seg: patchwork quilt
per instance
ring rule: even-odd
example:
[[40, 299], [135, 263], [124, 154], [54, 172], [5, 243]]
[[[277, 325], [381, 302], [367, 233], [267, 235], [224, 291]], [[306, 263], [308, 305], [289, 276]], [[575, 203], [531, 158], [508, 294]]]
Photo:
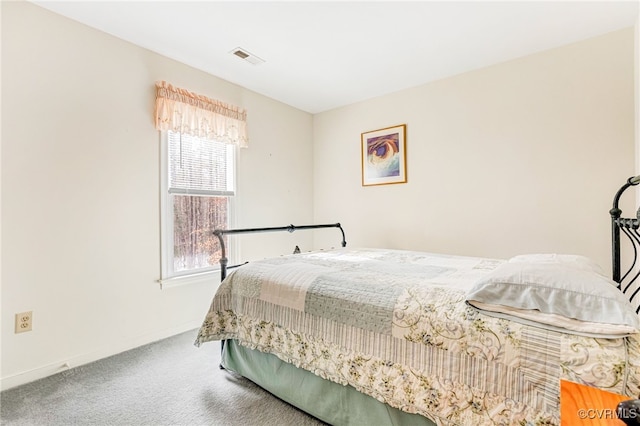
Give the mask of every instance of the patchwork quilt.
[[233, 271], [220, 286], [197, 337], [196, 345], [213, 340], [234, 339], [244, 346], [266, 352], [328, 380], [350, 386], [383, 402], [410, 413], [418, 413], [441, 425], [559, 425], [559, 380], [564, 379], [635, 397], [640, 394], [640, 338], [639, 334], [617, 339], [598, 339], [561, 333], [485, 315], [465, 303], [466, 291], [503, 261], [499, 260], [395, 250], [365, 249], [338, 249], [285, 256], [250, 263]]

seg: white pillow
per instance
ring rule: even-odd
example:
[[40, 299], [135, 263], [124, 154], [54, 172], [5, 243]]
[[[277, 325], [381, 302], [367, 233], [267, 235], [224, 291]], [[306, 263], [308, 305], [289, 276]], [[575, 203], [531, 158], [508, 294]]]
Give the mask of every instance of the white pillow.
[[534, 262], [517, 261], [503, 263], [485, 277], [477, 282], [467, 294], [466, 302], [487, 314], [511, 319], [515, 321], [563, 332], [598, 337], [620, 337], [640, 331], [640, 318], [624, 295], [613, 285], [611, 280], [598, 273], [561, 262]]

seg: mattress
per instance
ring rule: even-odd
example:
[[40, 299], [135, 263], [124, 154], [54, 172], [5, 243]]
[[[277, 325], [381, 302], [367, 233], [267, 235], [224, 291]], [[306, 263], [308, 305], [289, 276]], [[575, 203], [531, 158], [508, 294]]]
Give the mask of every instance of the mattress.
[[559, 381], [563, 378], [632, 397], [640, 394], [640, 340], [637, 334], [621, 338], [593, 338], [546, 329], [485, 315], [465, 302], [465, 294], [473, 284], [500, 265], [502, 260], [455, 256], [396, 250], [364, 249], [339, 249], [286, 256], [250, 263], [236, 270], [221, 284], [199, 332], [196, 345], [212, 340], [233, 339], [241, 346], [273, 355], [281, 360], [332, 382], [348, 386], [402, 411], [421, 415], [440, 425], [538, 424], [559, 425]]

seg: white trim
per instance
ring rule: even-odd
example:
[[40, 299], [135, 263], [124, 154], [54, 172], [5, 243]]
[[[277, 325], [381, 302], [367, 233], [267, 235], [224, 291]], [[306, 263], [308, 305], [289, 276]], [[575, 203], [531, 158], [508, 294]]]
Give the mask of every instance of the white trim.
[[210, 271], [168, 278], [157, 280], [160, 284], [161, 290], [193, 284], [213, 283], [217, 285], [220, 283], [220, 269]]
[[168, 190], [169, 194], [189, 195], [212, 196], [225, 196], [229, 197], [235, 195], [233, 191], [218, 191], [200, 190], [177, 188], [173, 188]]
[[170, 209], [169, 204], [171, 200], [168, 191], [168, 148], [167, 150], [168, 139], [167, 132], [159, 132], [160, 138], [161, 161], [160, 168], [160, 227], [161, 249], [161, 277], [168, 277], [170, 273], [169, 266], [169, 255], [172, 251], [173, 243], [173, 222], [170, 220], [165, 220]]
[[112, 344], [100, 347], [88, 353], [65, 359], [26, 371], [9, 376], [0, 379], [0, 390], [5, 390], [59, 373], [70, 369], [71, 368], [86, 364], [142, 346], [185, 332], [199, 328], [202, 324], [201, 320], [196, 321], [194, 320], [181, 325], [156, 332], [138, 336], [131, 338], [117, 346]]

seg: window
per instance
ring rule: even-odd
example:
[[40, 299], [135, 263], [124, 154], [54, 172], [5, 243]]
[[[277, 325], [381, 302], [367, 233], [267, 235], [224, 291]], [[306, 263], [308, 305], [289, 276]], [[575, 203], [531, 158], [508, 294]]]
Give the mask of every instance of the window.
[[165, 81], [157, 81], [156, 86], [156, 97], [154, 119], [156, 129], [161, 131], [161, 249], [162, 267], [160, 283], [162, 288], [195, 281], [210, 280], [210, 271], [217, 269], [220, 248], [218, 239], [212, 233], [215, 228], [229, 228], [235, 187], [234, 181], [236, 147], [248, 147], [246, 110], [172, 85]]
[[200, 138], [166, 130], [162, 135], [163, 159], [162, 163], [163, 181], [162, 189], [163, 271], [163, 280], [213, 270], [219, 268], [220, 250], [218, 238], [211, 233], [216, 228], [228, 228], [230, 223], [232, 199], [235, 194], [235, 145]]

